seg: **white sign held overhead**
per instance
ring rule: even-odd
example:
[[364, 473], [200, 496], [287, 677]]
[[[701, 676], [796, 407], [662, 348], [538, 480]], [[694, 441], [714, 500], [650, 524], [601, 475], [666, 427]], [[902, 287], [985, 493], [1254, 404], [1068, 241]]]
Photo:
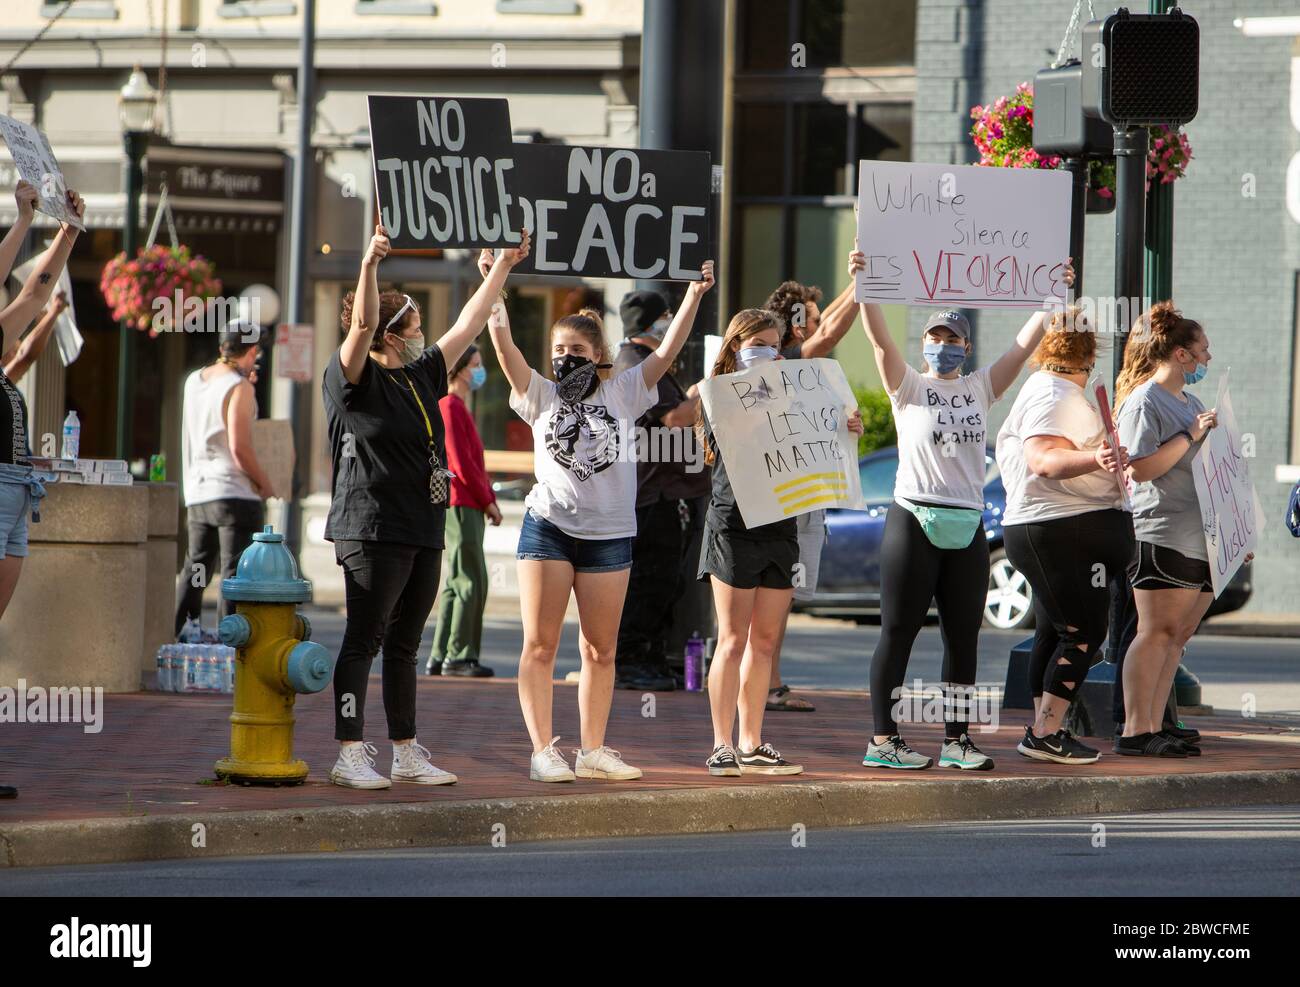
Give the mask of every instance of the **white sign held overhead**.
[[1214, 593], [1216, 599], [1231, 581], [1247, 555], [1256, 550], [1265, 517], [1251, 478], [1243, 451], [1242, 438], [1228, 392], [1228, 372], [1220, 380], [1215, 406], [1218, 425], [1208, 431], [1200, 449], [1193, 460], [1192, 470], [1200, 507]]
[[44, 134], [31, 125], [0, 113], [0, 132], [18, 169], [20, 176], [38, 190], [39, 200], [38, 209], [57, 220], [85, 230], [84, 223], [73, 214], [68, 206], [64, 178], [50, 145]]
[[1052, 301], [1064, 302], [1068, 290], [1062, 277], [1069, 252], [1071, 178], [1066, 172], [1050, 170], [864, 161], [859, 165], [858, 241], [868, 260], [856, 279], [855, 296], [858, 301], [959, 308], [1039, 308]]

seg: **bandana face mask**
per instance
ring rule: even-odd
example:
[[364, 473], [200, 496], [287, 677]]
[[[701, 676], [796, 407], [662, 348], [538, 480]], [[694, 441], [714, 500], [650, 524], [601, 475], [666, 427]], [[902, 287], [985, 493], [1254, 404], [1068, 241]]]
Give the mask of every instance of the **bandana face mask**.
[[559, 397], [566, 403], [572, 404], [585, 400], [595, 391], [599, 384], [597, 369], [609, 369], [613, 364], [597, 364], [585, 357], [570, 354], [552, 359], [552, 367], [556, 378]]

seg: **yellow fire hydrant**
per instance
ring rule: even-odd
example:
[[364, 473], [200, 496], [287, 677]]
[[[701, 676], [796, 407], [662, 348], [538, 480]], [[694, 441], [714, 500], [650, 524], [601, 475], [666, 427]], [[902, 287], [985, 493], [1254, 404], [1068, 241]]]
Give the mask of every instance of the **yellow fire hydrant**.
[[295, 560], [283, 544], [283, 537], [268, 524], [241, 556], [234, 578], [222, 581], [222, 597], [236, 603], [236, 612], [220, 621], [219, 632], [222, 643], [237, 649], [234, 707], [231, 717], [231, 755], [215, 763], [217, 777], [245, 784], [300, 784], [308, 776], [308, 764], [292, 757], [295, 695], [319, 692], [331, 682], [334, 660], [320, 644], [310, 641], [310, 623], [296, 611], [296, 604], [310, 600], [312, 583], [299, 577]]

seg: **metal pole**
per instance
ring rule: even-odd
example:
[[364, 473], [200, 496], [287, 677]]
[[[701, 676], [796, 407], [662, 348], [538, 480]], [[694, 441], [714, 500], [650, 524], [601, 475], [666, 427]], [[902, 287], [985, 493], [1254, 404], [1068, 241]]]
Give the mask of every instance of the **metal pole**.
[[[119, 351], [118, 364], [116, 438], [116, 458], [130, 461], [132, 457], [133, 423], [135, 388], [134, 346], [136, 330], [123, 320], [119, 327]], [[140, 200], [143, 183], [142, 159], [148, 142], [148, 134], [128, 131], [124, 135], [126, 161], [125, 184], [125, 208], [123, 224], [123, 250], [128, 261], [134, 259], [139, 243], [138, 229]]]
[[[1172, 297], [1172, 243], [1173, 221], [1173, 185], [1156, 182], [1148, 193], [1146, 221], [1146, 293], [1153, 303], [1168, 300]], [[1149, 0], [1149, 13], [1154, 14], [1165, 14], [1174, 4], [1174, 0]]]
[[1144, 126], [1122, 130], [1117, 127], [1114, 133], [1117, 180], [1117, 198], [1115, 236], [1116, 347], [1114, 353], [1114, 378], [1118, 379], [1123, 363], [1123, 352], [1132, 323], [1142, 311], [1144, 222], [1145, 218], [1145, 163], [1148, 150], [1148, 132]]
[[[304, 321], [310, 225], [310, 184], [315, 162], [312, 145], [315, 108], [314, 47], [315, 21], [315, 0], [303, 0], [303, 23], [297, 84], [299, 113], [296, 155], [294, 165], [290, 227], [287, 322], [291, 325]], [[284, 535], [286, 547], [296, 556], [300, 554], [302, 510], [300, 498], [306, 488], [305, 475], [308, 458], [305, 454], [310, 447], [309, 432], [310, 419], [306, 388], [297, 381], [290, 381], [289, 417], [297, 453], [293, 486], [287, 506]]]
[[1075, 273], [1075, 282], [1071, 292], [1075, 300], [1083, 296], [1085, 227], [1086, 217], [1088, 163], [1085, 157], [1072, 157], [1065, 160], [1065, 169], [1071, 174], [1072, 182], [1071, 212], [1069, 248]]

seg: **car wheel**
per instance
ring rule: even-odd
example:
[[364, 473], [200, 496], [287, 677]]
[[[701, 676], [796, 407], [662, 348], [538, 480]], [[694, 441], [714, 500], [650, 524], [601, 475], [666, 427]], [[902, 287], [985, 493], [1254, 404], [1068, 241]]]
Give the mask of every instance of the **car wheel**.
[[984, 615], [985, 625], [1002, 630], [1019, 630], [1031, 628], [1034, 622], [1032, 603], [1032, 589], [1027, 580], [1009, 561], [1004, 550], [1000, 548], [991, 553], [989, 582]]

